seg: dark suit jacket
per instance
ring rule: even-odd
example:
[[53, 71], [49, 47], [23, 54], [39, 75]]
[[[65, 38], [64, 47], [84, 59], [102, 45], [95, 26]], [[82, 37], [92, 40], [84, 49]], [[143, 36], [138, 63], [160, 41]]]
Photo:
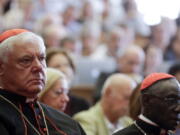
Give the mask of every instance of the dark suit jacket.
[[81, 111], [89, 109], [90, 105], [87, 100], [86, 100], [83, 98], [70, 94], [69, 93], [69, 98], [70, 100], [67, 105], [65, 111], [65, 113], [69, 115], [70, 116], [72, 116], [77, 113]]
[[[46, 129], [45, 122], [44, 123], [42, 109], [45, 115], [45, 118], [49, 132], [50, 135], [85, 135], [85, 134], [81, 127], [77, 122], [73, 120], [68, 116], [49, 107], [47, 105], [41, 104], [42, 110], [41, 110], [36, 101], [35, 101], [31, 103], [26, 103], [26, 98], [13, 93], [8, 92], [5, 90], [0, 90], [0, 95], [4, 97], [10, 101], [25, 115], [28, 120], [40, 133], [40, 134], [44, 135], [46, 135], [42, 133], [46, 133]], [[38, 135], [32, 127], [26, 122], [28, 121], [24, 119], [23, 115], [18, 112], [13, 106], [1, 97], [0, 98], [0, 135], [25, 135], [26, 132], [27, 134], [28, 135]]]
[[[118, 131], [112, 135], [144, 135], [142, 131], [140, 130], [142, 130], [148, 135], [160, 135], [161, 128], [160, 130], [160, 128], [149, 124], [139, 119], [136, 121], [136, 124], [133, 124], [128, 127]], [[137, 124], [140, 128], [140, 129], [135, 125]]]

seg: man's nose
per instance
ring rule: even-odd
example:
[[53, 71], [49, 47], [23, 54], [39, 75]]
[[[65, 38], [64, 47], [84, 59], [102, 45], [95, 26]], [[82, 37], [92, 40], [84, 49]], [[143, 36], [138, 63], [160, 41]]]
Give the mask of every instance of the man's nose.
[[38, 70], [42, 70], [44, 67], [45, 69], [45, 67], [42, 62], [38, 59], [36, 58], [33, 63], [33, 69], [34, 71]]

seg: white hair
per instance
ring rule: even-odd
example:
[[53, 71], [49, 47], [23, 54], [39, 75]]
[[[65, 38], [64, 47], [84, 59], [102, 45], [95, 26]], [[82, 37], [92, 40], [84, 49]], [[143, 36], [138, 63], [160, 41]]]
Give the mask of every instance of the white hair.
[[13, 50], [14, 46], [14, 44], [18, 44], [20, 42], [26, 42], [28, 41], [33, 42], [34, 40], [38, 40], [40, 43], [44, 45], [43, 39], [38, 35], [31, 32], [24, 32], [22, 33], [21, 33], [17, 35], [10, 37], [2, 42], [1, 44], [0, 42], [0, 58], [3, 62], [7, 62], [8, 61], [8, 57], [7, 57], [9, 52]]
[[105, 95], [104, 94], [108, 89], [110, 87], [116, 85], [121, 85], [122, 83], [122, 85], [126, 83], [127, 82], [128, 82], [133, 86], [131, 87], [135, 88], [137, 84], [132, 78], [125, 74], [121, 73], [116, 73], [114, 74], [113, 74], [109, 77], [108, 78], [105, 82], [103, 87], [101, 95]]
[[143, 60], [144, 62], [145, 57], [145, 53], [143, 49], [137, 45], [131, 45], [123, 51], [121, 51], [118, 55], [119, 58], [123, 57], [127, 55], [134, 54], [138, 54]]
[[56, 24], [51, 24], [49, 25], [41, 31], [43, 32], [41, 33], [43, 38], [45, 39], [55, 33], [56, 35], [56, 36], [60, 37], [60, 39], [64, 38], [67, 34], [67, 32], [65, 28], [64, 27], [64, 26]]
[[113, 29], [109, 30], [107, 34], [107, 38], [110, 40], [113, 34], [114, 35], [119, 35], [121, 37], [125, 35], [125, 30], [123, 28], [119, 27], [113, 27]]

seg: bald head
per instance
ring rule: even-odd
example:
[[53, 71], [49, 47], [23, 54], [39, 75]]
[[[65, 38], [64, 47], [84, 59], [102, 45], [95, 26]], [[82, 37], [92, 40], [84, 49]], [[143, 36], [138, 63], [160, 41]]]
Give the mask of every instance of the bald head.
[[118, 94], [121, 91], [126, 91], [128, 90], [122, 88], [129, 87], [130, 87], [130, 91], [134, 89], [136, 86], [136, 82], [130, 77], [124, 74], [118, 73], [111, 75], [105, 82], [104, 87], [103, 85], [102, 96], [109, 90], [117, 91]]
[[128, 47], [123, 54], [126, 55], [135, 54], [139, 54], [143, 59], [144, 55], [144, 52], [141, 47], [140, 47], [136, 45], [131, 45], [133, 46]]

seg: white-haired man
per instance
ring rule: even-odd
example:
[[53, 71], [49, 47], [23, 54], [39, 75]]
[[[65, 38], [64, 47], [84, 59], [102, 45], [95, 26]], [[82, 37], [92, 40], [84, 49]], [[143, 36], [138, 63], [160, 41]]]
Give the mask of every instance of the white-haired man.
[[39, 92], [44, 89], [46, 77], [45, 70], [46, 66], [45, 59], [45, 48], [43, 40], [37, 35], [33, 33], [23, 29], [13, 29], [5, 32], [0, 35], [0, 92], [0, 134], [5, 135], [86, 135], [78, 123], [61, 113], [45, 105], [39, 103], [36, 99]]
[[107, 78], [108, 77], [114, 73], [123, 73], [131, 77], [138, 83], [140, 83], [141, 82], [143, 78], [142, 74], [141, 74], [144, 63], [145, 58], [145, 54], [142, 48], [136, 45], [131, 45], [122, 52], [119, 55], [116, 60], [117, 64], [117, 67], [115, 71], [109, 73], [105, 72], [102, 72], [99, 76], [96, 83], [96, 90], [94, 95], [95, 99], [95, 101], [99, 100], [100, 96], [101, 98], [100, 92], [101, 94], [102, 87], [104, 83]]
[[136, 86], [136, 82], [125, 74], [117, 73], [112, 75], [106, 80], [106, 81], [103, 87], [101, 100], [96, 105], [92, 106], [89, 110], [80, 112], [81, 113], [77, 113], [74, 117], [75, 120], [79, 121], [87, 135], [111, 135], [115, 130], [123, 128], [127, 126], [132, 122], [130, 118], [126, 117], [128, 110], [129, 99], [133, 90]]

